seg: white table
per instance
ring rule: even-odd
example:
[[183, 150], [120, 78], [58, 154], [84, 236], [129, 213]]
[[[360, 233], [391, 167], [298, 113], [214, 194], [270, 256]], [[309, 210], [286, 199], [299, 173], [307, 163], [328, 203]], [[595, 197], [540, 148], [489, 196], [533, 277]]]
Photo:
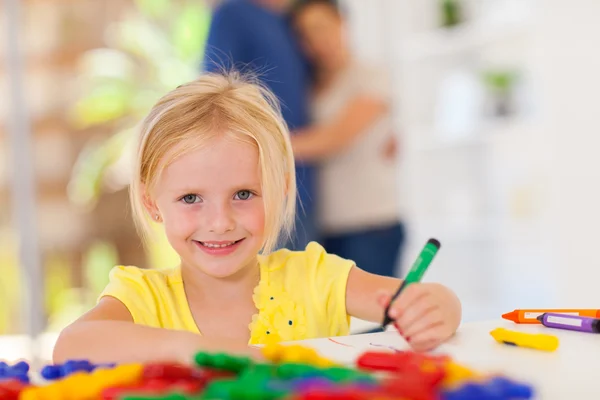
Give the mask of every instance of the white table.
[[[592, 334], [547, 328], [540, 325], [521, 325], [502, 320], [463, 324], [455, 336], [434, 352], [450, 354], [458, 362], [481, 372], [499, 373], [534, 386], [536, 393], [535, 399], [552, 400], [569, 400], [596, 399], [600, 397], [600, 334]], [[324, 356], [346, 363], [352, 363], [358, 355], [368, 350], [384, 349], [373, 345], [389, 346], [399, 349], [409, 349], [408, 344], [393, 329], [382, 333], [378, 333], [321, 339], [314, 339], [296, 342], [316, 349]], [[546, 352], [530, 349], [504, 345], [496, 342], [488, 332], [498, 327], [502, 327], [517, 331], [552, 334], [559, 338], [560, 344], [555, 352]]]
[[[519, 325], [503, 320], [465, 323], [450, 341], [440, 347], [434, 352], [450, 354], [456, 361], [482, 372], [499, 372], [513, 378], [533, 385], [537, 393], [536, 399], [549, 400], [572, 400], [597, 399], [600, 385], [600, 335], [545, 328], [540, 325]], [[316, 349], [324, 356], [346, 363], [353, 363], [357, 356], [368, 350], [384, 350], [384, 348], [370, 345], [390, 346], [399, 349], [409, 349], [407, 343], [393, 330], [381, 333], [308, 340], [296, 342]], [[546, 333], [556, 335], [560, 340], [559, 348], [551, 353], [499, 344], [488, 333], [498, 327], [533, 333]], [[28, 358], [27, 349], [28, 342], [25, 337], [5, 337], [0, 339], [0, 356], [12, 361], [22, 357]], [[42, 359], [49, 359], [56, 334], [44, 335], [41, 345]]]
[[0, 359], [13, 364], [19, 360], [24, 360], [31, 361], [35, 353], [41, 366], [51, 362], [54, 345], [58, 337], [58, 333], [44, 333], [39, 337], [37, 341], [33, 341], [26, 335], [8, 335], [0, 336]]

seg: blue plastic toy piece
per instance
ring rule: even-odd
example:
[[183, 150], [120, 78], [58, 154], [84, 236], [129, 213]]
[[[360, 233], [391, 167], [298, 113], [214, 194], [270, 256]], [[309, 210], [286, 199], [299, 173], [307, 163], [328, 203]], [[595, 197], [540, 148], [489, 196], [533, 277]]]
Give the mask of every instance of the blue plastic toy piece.
[[30, 383], [29, 372], [30, 367], [28, 363], [24, 361], [20, 361], [14, 365], [10, 365], [5, 362], [0, 362], [0, 380], [11, 379], [16, 379], [24, 383]]
[[533, 390], [530, 386], [515, 382], [505, 377], [496, 377], [484, 382], [468, 382], [454, 390], [444, 392], [442, 396], [443, 400], [515, 400], [517, 399], [522, 400], [531, 399], [533, 395]]
[[43, 378], [47, 380], [54, 380], [59, 379], [63, 376], [62, 374], [62, 370], [61, 366], [53, 365], [48, 365], [43, 367], [40, 373]]
[[48, 365], [42, 368], [41, 375], [45, 380], [55, 380], [63, 378], [77, 372], [85, 372], [89, 373], [98, 368], [112, 368], [117, 364], [94, 364], [86, 360], [67, 360], [64, 364]]
[[499, 391], [507, 398], [525, 399], [529, 399], [533, 397], [534, 392], [532, 387], [528, 385], [518, 382], [513, 381], [505, 377], [496, 377], [491, 379], [487, 382], [487, 386]]

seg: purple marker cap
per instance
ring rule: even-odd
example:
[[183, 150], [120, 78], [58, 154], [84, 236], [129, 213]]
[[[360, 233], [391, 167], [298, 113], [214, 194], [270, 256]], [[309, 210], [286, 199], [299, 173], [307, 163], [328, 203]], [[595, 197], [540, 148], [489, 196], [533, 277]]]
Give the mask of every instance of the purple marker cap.
[[571, 330], [592, 333], [600, 333], [600, 319], [557, 313], [545, 313], [537, 317], [537, 318], [544, 326], [552, 328]]

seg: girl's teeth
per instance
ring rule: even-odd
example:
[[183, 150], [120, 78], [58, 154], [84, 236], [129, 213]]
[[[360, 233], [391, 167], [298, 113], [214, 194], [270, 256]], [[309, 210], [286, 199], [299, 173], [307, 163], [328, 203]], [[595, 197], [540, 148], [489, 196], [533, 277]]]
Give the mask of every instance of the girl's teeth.
[[231, 245], [235, 243], [236, 242], [232, 242], [223, 244], [213, 244], [200, 242], [206, 247], [213, 248], [223, 248]]

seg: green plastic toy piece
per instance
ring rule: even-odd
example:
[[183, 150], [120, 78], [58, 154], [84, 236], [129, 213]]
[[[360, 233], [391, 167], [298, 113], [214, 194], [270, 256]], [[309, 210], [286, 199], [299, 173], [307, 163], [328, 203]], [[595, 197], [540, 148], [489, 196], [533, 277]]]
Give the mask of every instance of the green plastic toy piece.
[[172, 393], [164, 395], [129, 395], [117, 398], [120, 400], [199, 400], [202, 398], [198, 395], [186, 395], [181, 393]]
[[273, 400], [283, 398], [289, 393], [286, 391], [269, 388], [268, 381], [257, 381], [247, 384], [244, 382], [240, 381], [240, 385], [232, 389], [231, 394], [233, 399], [240, 400]]
[[228, 400], [232, 398], [232, 390], [240, 383], [235, 379], [222, 379], [213, 381], [207, 385], [205, 389], [200, 398], [204, 400], [211, 400], [215, 399], [224, 400]]
[[278, 365], [276, 373], [278, 378], [285, 379], [289, 379], [302, 378], [322, 376], [324, 375], [323, 370], [311, 365], [306, 364], [294, 363], [283, 363]]
[[198, 366], [207, 367], [239, 373], [252, 365], [252, 361], [247, 357], [239, 357], [233, 356], [223, 353], [212, 353], [198, 352], [195, 357], [195, 361]]
[[374, 382], [376, 381], [374, 377], [368, 374], [355, 370], [347, 368], [341, 367], [331, 367], [323, 370], [323, 376], [328, 379], [334, 382], [353, 382], [357, 381], [366, 382]]

